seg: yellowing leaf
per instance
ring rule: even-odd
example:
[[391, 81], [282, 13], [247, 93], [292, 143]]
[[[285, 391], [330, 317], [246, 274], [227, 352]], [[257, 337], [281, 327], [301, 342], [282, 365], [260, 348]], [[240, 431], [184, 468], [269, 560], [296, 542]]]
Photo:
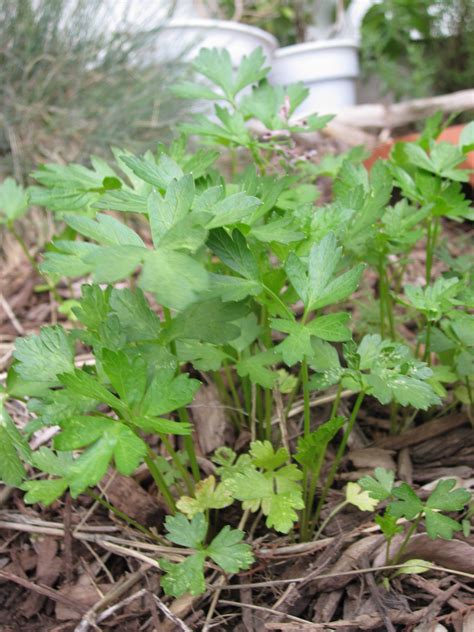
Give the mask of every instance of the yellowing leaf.
[[368, 491], [364, 491], [358, 484], [353, 482], [349, 482], [346, 487], [346, 501], [351, 504], [356, 506], [362, 511], [373, 511], [378, 504], [378, 500], [372, 498]]
[[431, 562], [421, 559], [412, 559], [406, 561], [401, 568], [397, 569], [396, 575], [407, 574], [420, 574], [429, 570], [434, 566]]
[[233, 500], [231, 493], [222, 483], [217, 484], [213, 475], [198, 483], [195, 488], [195, 497], [183, 496], [179, 499], [176, 505], [181, 512], [191, 519], [199, 513], [202, 513], [209, 509], [218, 509], [226, 507], [232, 504]]

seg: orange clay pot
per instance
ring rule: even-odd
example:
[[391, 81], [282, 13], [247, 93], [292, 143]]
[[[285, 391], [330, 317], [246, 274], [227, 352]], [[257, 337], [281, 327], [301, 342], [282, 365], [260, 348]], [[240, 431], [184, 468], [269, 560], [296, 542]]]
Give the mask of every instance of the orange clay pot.
[[[380, 158], [387, 159], [395, 142], [403, 142], [416, 141], [421, 135], [417, 133], [412, 133], [387, 142], [376, 147], [372, 154], [364, 163], [367, 169], [370, 169], [375, 161]], [[463, 125], [455, 125], [445, 129], [438, 138], [437, 142], [441, 141], [448, 142], [455, 145], [458, 145], [461, 132], [465, 126]], [[466, 169], [474, 169], [474, 151], [468, 152], [467, 159], [459, 166]], [[471, 186], [474, 186], [474, 173], [470, 173], [470, 182]]]

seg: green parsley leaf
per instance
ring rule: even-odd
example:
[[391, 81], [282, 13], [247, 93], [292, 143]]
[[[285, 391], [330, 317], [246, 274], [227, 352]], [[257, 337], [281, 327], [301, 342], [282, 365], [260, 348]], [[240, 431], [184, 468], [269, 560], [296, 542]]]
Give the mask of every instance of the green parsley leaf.
[[183, 514], [178, 514], [166, 517], [165, 526], [168, 533], [166, 538], [175, 544], [186, 547], [196, 549], [200, 548], [205, 539], [208, 527], [203, 513], [199, 513], [189, 521]]
[[308, 468], [312, 471], [318, 471], [320, 464], [320, 459], [324, 456], [328, 445], [336, 435], [338, 431], [342, 428], [345, 422], [345, 418], [337, 416], [322, 424], [314, 431], [307, 436], [298, 438], [297, 451], [295, 455], [295, 460], [302, 465]]
[[[269, 442], [252, 442], [250, 450], [250, 462], [242, 460], [242, 467], [237, 460], [237, 467], [229, 464], [226, 468], [227, 472], [224, 479], [226, 485], [234, 497], [243, 502], [243, 508], [253, 511], [260, 509], [267, 518], [266, 522], [267, 526], [283, 533], [289, 532], [298, 517], [295, 509], [302, 509], [304, 505], [300, 481], [303, 475], [296, 465], [292, 464], [278, 467], [288, 459], [287, 450], [281, 449], [275, 453]], [[263, 473], [258, 467], [265, 469]]]
[[438, 482], [438, 483], [435, 489], [431, 494], [426, 503], [426, 507], [432, 509], [442, 511], [461, 511], [464, 507], [471, 499], [471, 494], [465, 489], [461, 488], [455, 489], [456, 485], [456, 481], [453, 479], [446, 479]]
[[74, 347], [72, 339], [61, 326], [42, 327], [39, 334], [17, 339], [15, 347], [14, 356], [18, 362], [15, 365], [15, 370], [24, 380], [43, 383], [49, 386], [56, 386], [61, 381], [57, 378], [61, 374], [74, 372]]
[[0, 480], [8, 485], [19, 486], [26, 474], [22, 459], [26, 461], [30, 461], [30, 449], [27, 442], [15, 425], [5, 407], [4, 402], [6, 396], [0, 390]]
[[403, 532], [403, 526], [397, 524], [397, 518], [389, 513], [390, 512], [385, 512], [383, 516], [379, 515], [374, 518], [375, 522], [379, 525], [386, 540], [390, 542], [394, 537], [396, 535]]
[[166, 594], [175, 597], [180, 597], [187, 593], [194, 596], [205, 592], [204, 564], [206, 555], [204, 551], [200, 551], [187, 557], [182, 561], [178, 563], [173, 563], [164, 559], [160, 559], [160, 566], [166, 573], [161, 580], [161, 584]]
[[29, 196], [27, 191], [17, 184], [13, 178], [7, 177], [0, 185], [0, 224], [11, 224], [16, 220], [23, 216], [27, 211], [29, 207]]
[[207, 548], [206, 553], [211, 559], [227, 573], [235, 573], [250, 567], [254, 560], [250, 545], [242, 542], [244, 536], [243, 532], [226, 525], [215, 537]]
[[424, 516], [427, 534], [431, 539], [435, 539], [439, 537], [448, 540], [452, 540], [455, 532], [462, 530], [462, 525], [451, 518], [431, 509], [425, 508], [425, 516]]
[[336, 236], [332, 233], [328, 233], [319, 243], [312, 246], [309, 256], [307, 273], [301, 260], [291, 253], [287, 260], [286, 269], [290, 280], [304, 304], [307, 311], [317, 309], [340, 302], [352, 294], [358, 286], [364, 267], [362, 263], [352, 269], [335, 277], [342, 255], [342, 249], [337, 244]]
[[267, 470], [272, 471], [278, 468], [289, 460], [289, 454], [286, 448], [280, 447], [276, 452], [269, 440], [263, 441], [255, 441], [251, 443], [250, 454], [254, 465], [259, 468], [263, 468]]
[[198, 550], [180, 563], [172, 563], [166, 560], [160, 560], [160, 565], [166, 574], [162, 579], [162, 585], [166, 594], [179, 597], [186, 593], [193, 595], [202, 594], [205, 590], [204, 563], [208, 556], [226, 572], [235, 573], [242, 569], [249, 568], [254, 559], [249, 545], [241, 542], [244, 536], [243, 532], [226, 526], [218, 533], [207, 547], [203, 544], [206, 536], [207, 524], [203, 514], [198, 512], [190, 521], [181, 514], [167, 517], [165, 525], [169, 532], [167, 536], [170, 542]]
[[361, 478], [358, 482], [361, 487], [368, 492], [372, 498], [382, 501], [390, 497], [391, 497], [395, 478], [394, 472], [377, 466], [374, 471], [374, 477], [368, 475]]
[[154, 293], [158, 301], [167, 308], [182, 310], [198, 299], [200, 293], [204, 292], [208, 286], [208, 274], [201, 264], [187, 254], [165, 249], [147, 251], [140, 280], [140, 285], [143, 290]]
[[238, 361], [235, 366], [237, 372], [240, 377], [248, 377], [251, 382], [270, 389], [274, 386], [278, 379], [278, 373], [268, 368], [269, 365], [273, 365], [277, 363], [279, 359], [278, 351], [273, 348], [268, 350], [245, 357]]
[[397, 500], [390, 503], [389, 508], [390, 514], [397, 518], [404, 517], [408, 520], [413, 520], [423, 511], [424, 507], [422, 502], [408, 484], [403, 483], [398, 487], [393, 489], [392, 494]]

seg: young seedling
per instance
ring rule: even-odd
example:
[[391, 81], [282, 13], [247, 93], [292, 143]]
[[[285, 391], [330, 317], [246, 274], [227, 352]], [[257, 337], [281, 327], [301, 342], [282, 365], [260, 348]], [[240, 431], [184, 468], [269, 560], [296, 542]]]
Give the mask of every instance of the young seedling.
[[171, 542], [190, 549], [189, 554], [182, 562], [174, 563], [166, 559], [160, 559], [160, 566], [166, 573], [160, 582], [166, 594], [175, 597], [179, 597], [185, 594], [198, 595], [205, 592], [205, 562], [208, 557], [226, 573], [235, 573], [249, 568], [255, 559], [250, 546], [242, 541], [245, 535], [242, 531], [225, 526], [212, 540], [209, 544], [205, 544], [208, 527], [207, 521], [202, 513], [197, 513], [190, 521], [181, 514], [167, 517], [165, 524], [167, 531], [167, 539]]
[[[377, 522], [381, 528], [387, 542], [387, 559], [389, 564], [397, 564], [402, 557], [412, 537], [416, 532], [421, 522], [424, 521], [428, 536], [432, 539], [440, 538], [451, 541], [455, 532], [462, 530], [462, 524], [445, 514], [449, 512], [460, 512], [471, 499], [471, 495], [466, 489], [456, 488], [456, 481], [452, 479], [441, 480], [425, 502], [420, 499], [411, 486], [404, 482], [395, 487], [394, 482], [395, 478], [393, 472], [380, 468], [375, 468], [373, 476], [365, 476], [359, 480], [360, 487], [368, 493], [371, 498], [378, 502], [389, 502], [384, 514], [378, 518]], [[391, 543], [395, 535], [404, 531], [397, 522], [402, 517], [409, 526], [402, 541], [396, 552], [392, 555], [390, 549]]]

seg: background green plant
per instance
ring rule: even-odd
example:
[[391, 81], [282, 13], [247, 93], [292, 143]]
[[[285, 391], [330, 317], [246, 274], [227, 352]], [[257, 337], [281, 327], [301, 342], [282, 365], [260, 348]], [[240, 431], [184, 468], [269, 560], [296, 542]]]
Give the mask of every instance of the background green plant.
[[43, 160], [82, 160], [92, 152], [105, 154], [111, 144], [125, 143], [130, 149], [140, 150], [152, 146], [158, 135], [169, 139], [169, 127], [180, 115], [179, 105], [168, 89], [181, 71], [176, 59], [158, 63], [155, 50], [159, 43], [162, 18], [145, 15], [142, 26], [130, 26], [124, 11], [120, 19], [119, 30], [113, 30], [111, 4], [97, 0], [78, 0], [71, 2], [64, 0], [4, 0], [0, 6], [0, 156], [0, 174], [14, 175], [19, 182], [24, 181], [34, 165]]
[[370, 8], [363, 20], [361, 30], [361, 50], [362, 64], [366, 77], [376, 74], [384, 90], [393, 93], [396, 99], [448, 93], [471, 86], [474, 73], [474, 7], [470, 0], [384, 0]]
[[206, 2], [206, 7], [212, 16], [236, 21], [258, 27], [274, 35], [282, 47], [305, 42], [308, 38], [308, 30], [312, 29], [311, 39], [324, 39], [331, 37], [340, 32], [344, 25], [344, 9], [350, 5], [351, 0], [288, 0], [246, 0], [238, 2], [231, 0], [219, 0], [215, 2]]

